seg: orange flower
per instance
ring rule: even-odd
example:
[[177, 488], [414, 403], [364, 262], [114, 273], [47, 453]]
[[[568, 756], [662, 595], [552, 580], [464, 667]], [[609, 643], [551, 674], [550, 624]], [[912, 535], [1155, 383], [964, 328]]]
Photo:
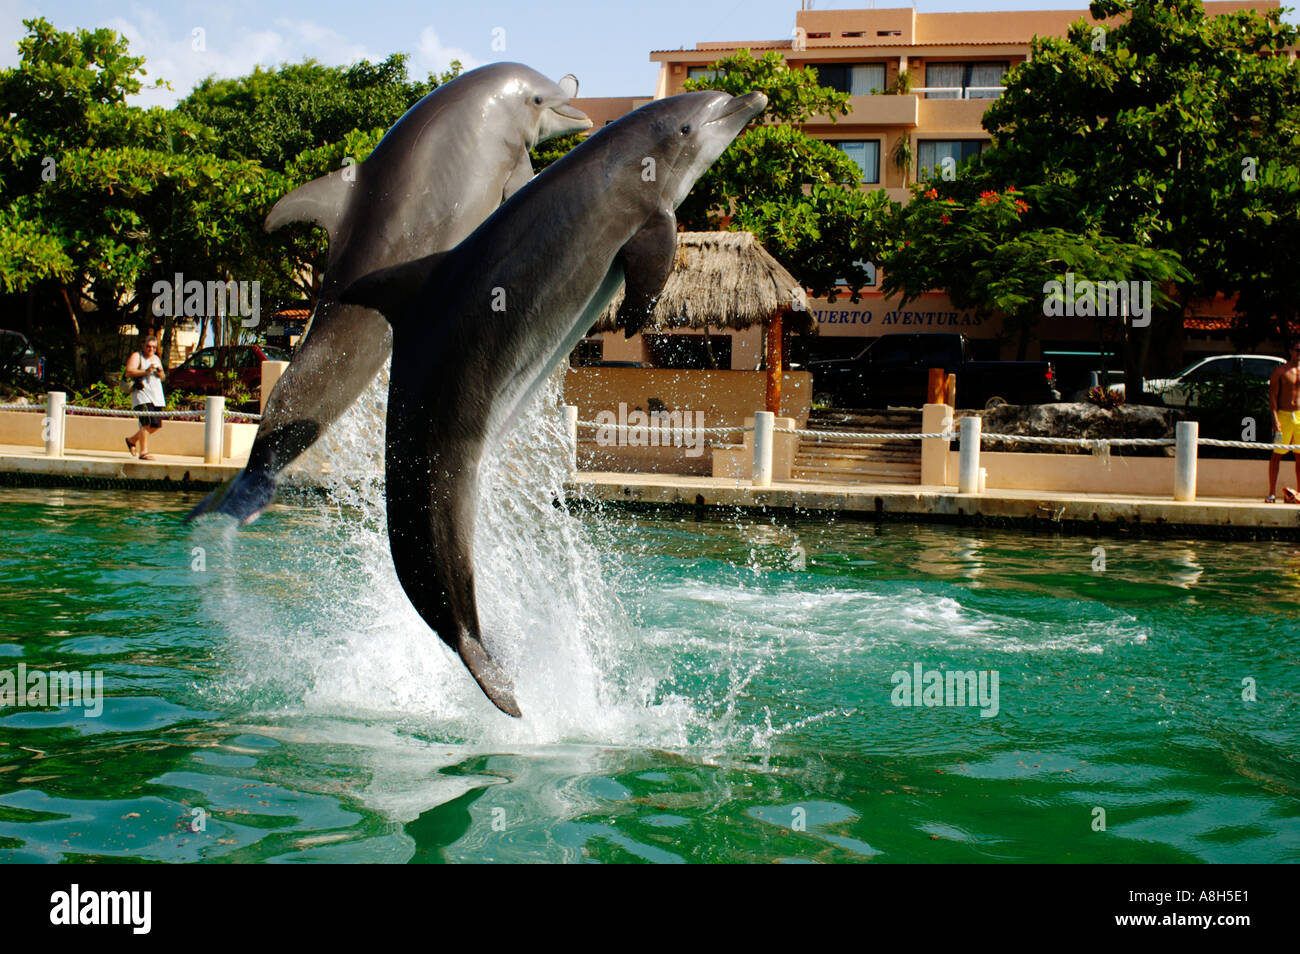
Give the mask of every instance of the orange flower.
[[1028, 207], [1027, 203], [1022, 200], [1017, 199], [1015, 202], [1015, 206], [1018, 212], [1024, 213], [1023, 212], [1027, 211]]
[[985, 204], [992, 204], [998, 202], [998, 193], [995, 191], [985, 191], [980, 193], [981, 202]]
[[1015, 194], [1017, 191], [1014, 186], [1008, 186], [1006, 190], [1007, 194]]
[[938, 194], [937, 189], [932, 187], [924, 193], [924, 197], [931, 199], [938, 199]]
[[950, 224], [950, 218], [947, 214], [942, 215], [940, 220], [941, 224]]

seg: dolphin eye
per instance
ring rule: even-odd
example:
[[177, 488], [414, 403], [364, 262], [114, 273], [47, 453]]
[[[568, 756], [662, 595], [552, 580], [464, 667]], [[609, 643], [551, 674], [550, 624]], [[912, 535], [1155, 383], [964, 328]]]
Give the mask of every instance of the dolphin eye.
[[690, 124], [686, 124], [681, 127], [680, 131], [682, 135], [689, 135], [691, 128]]
[[533, 100], [536, 105], [541, 105], [543, 101], [542, 97], [540, 95], [536, 95]]

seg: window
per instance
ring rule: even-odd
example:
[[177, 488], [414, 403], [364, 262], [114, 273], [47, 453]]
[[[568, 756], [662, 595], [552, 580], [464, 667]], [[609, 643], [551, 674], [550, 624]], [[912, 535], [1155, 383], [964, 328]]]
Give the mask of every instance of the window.
[[875, 139], [865, 141], [836, 141], [830, 143], [842, 150], [847, 156], [855, 161], [861, 170], [861, 182], [874, 184], [879, 182], [879, 170], [880, 142]]
[[201, 369], [211, 369], [215, 366], [216, 350], [212, 348], [208, 348], [200, 351], [192, 357], [190, 364], [192, 368]]
[[1282, 362], [1272, 358], [1264, 357], [1247, 357], [1242, 359], [1244, 373], [1253, 377], [1267, 379], [1277, 367], [1281, 366]]
[[881, 92], [885, 85], [885, 66], [881, 64], [838, 64], [828, 63], [815, 65], [820, 85], [831, 87], [839, 91], [853, 95], [864, 95]]
[[687, 68], [687, 77], [691, 79], [710, 81], [720, 75], [718, 71], [709, 67], [697, 66], [691, 66]]
[[926, 88], [941, 88], [945, 91], [927, 93], [925, 98], [950, 99], [966, 98], [970, 99], [998, 97], [1002, 81], [1009, 67], [1007, 62], [992, 62], [926, 63]]
[[952, 158], [958, 165], [990, 147], [990, 140], [919, 140], [917, 162], [920, 179], [941, 175], [943, 160]]
[[732, 339], [730, 334], [713, 333], [706, 338], [704, 334], [648, 334], [644, 335], [654, 367], [662, 368], [687, 369], [709, 369], [715, 366], [722, 370], [731, 370]]
[[603, 339], [589, 337], [580, 340], [570, 356], [570, 366], [575, 367], [581, 367], [593, 365], [603, 360]]

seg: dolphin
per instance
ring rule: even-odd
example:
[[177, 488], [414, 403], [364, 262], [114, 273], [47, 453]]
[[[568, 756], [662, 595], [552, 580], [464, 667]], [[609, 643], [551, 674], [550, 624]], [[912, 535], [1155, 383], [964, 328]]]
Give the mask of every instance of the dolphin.
[[422, 618], [462, 660], [488, 698], [505, 714], [521, 716], [510, 678], [484, 646], [476, 607], [472, 549], [480, 462], [486, 450], [507, 432], [554, 368], [569, 354], [625, 280], [626, 290], [618, 321], [629, 333], [645, 325], [675, 261], [676, 210], [698, 178], [767, 102], [760, 92], [735, 98], [723, 92], [693, 92], [655, 101], [601, 129], [522, 188], [457, 248], [367, 275], [344, 290], [341, 301], [378, 309], [393, 326], [393, 343], [386, 430], [386, 490], [389, 543], [400, 583]]
[[313, 222], [329, 232], [329, 252], [322, 286], [307, 336], [270, 396], [245, 468], [234, 480], [211, 494], [186, 517], [186, 522], [211, 509], [250, 523], [266, 508], [274, 495], [278, 473], [308, 448], [357, 398], [377, 374], [390, 352], [388, 325], [375, 311], [338, 301], [338, 293], [352, 281], [373, 271], [454, 247], [533, 176], [528, 150], [546, 139], [591, 128], [592, 120], [567, 103], [579, 86], [571, 73], [556, 83], [521, 63], [497, 63], [470, 71], [428, 93], [396, 122], [365, 161], [309, 182], [281, 198], [266, 217], [265, 228], [271, 232], [290, 222]]

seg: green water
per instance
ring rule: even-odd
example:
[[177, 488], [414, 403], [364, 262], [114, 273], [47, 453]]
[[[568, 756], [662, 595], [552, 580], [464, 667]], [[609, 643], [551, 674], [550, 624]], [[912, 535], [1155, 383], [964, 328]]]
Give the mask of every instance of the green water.
[[[503, 649], [521, 691], [522, 723], [500, 717], [402, 599], [384, 559], [378, 520], [306, 501], [277, 507], [243, 533], [180, 525], [193, 495], [0, 490], [0, 667], [102, 672], [107, 699], [96, 718], [77, 707], [9, 707], [0, 712], [0, 857], [10, 861], [718, 861], [927, 862], [1015, 861], [1276, 862], [1300, 860], [1300, 715], [1296, 706], [1300, 549], [1291, 544], [1093, 539], [934, 527], [732, 517], [702, 522], [615, 512], [584, 513], [569, 523], [575, 553], [594, 552], [599, 566], [527, 565], [527, 541], [494, 540], [479, 573], [489, 632], [518, 632], [519, 650]], [[924, 669], [997, 671], [997, 714], [985, 719], [977, 706], [894, 706], [892, 674]]]

